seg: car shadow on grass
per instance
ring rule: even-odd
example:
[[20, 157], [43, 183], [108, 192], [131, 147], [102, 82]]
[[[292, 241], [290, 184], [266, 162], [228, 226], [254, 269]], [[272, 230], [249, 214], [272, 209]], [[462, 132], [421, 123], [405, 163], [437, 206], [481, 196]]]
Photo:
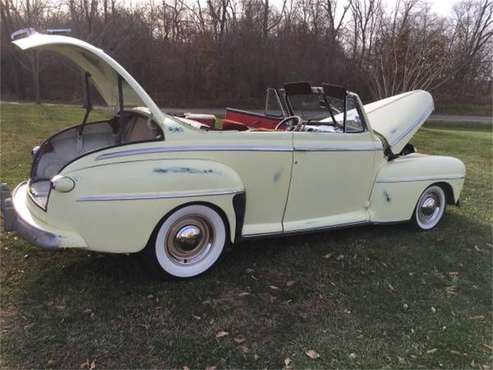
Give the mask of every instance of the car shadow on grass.
[[[8, 329], [2, 339], [3, 355], [9, 366], [28, 367], [77, 367], [87, 359], [94, 360], [101, 367], [202, 367], [281, 367], [286, 356], [290, 356], [297, 367], [315, 366], [302, 352], [313, 347], [322, 355], [316, 367], [395, 367], [436, 366], [469, 366], [472, 358], [480, 363], [486, 359], [476, 338], [487, 329], [484, 321], [467, 318], [482, 315], [491, 323], [491, 316], [486, 315], [491, 297], [489, 278], [484, 272], [492, 251], [483, 247], [489, 236], [489, 226], [452, 211], [437, 229], [429, 232], [413, 231], [408, 225], [370, 226], [304, 235], [243, 242], [231, 249], [220, 264], [209, 273], [196, 279], [164, 282], [151, 275], [138, 255], [116, 255], [66, 251], [48, 257], [34, 252], [30, 259], [41, 258], [44, 262], [25, 272], [21, 287], [4, 317]], [[452, 357], [451, 351], [468, 354]], [[222, 331], [227, 332], [224, 338], [216, 335]]]

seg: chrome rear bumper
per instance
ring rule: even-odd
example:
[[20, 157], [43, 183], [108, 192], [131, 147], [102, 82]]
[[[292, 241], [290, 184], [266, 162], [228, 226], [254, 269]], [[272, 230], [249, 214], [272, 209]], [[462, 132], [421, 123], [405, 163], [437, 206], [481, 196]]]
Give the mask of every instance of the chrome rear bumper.
[[8, 187], [5, 183], [0, 183], [0, 203], [1, 213], [3, 220], [3, 227], [4, 231], [14, 231], [25, 240], [39, 247], [52, 250], [61, 248], [61, 238], [57, 235], [38, 228], [34, 225], [21, 217], [19, 213], [16, 210], [13, 201], [13, 196], [20, 185], [11, 193]]

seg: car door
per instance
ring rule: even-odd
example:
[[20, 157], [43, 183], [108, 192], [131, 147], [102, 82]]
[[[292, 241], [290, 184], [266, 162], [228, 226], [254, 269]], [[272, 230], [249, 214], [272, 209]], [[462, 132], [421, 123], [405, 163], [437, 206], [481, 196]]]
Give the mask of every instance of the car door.
[[296, 231], [367, 222], [369, 218], [367, 210], [369, 203], [369, 197], [374, 180], [375, 172], [375, 159], [377, 151], [382, 149], [381, 144], [367, 127], [361, 110], [354, 109], [352, 113], [348, 109], [348, 119], [344, 132], [293, 132], [294, 156], [291, 183], [283, 223], [284, 231]]

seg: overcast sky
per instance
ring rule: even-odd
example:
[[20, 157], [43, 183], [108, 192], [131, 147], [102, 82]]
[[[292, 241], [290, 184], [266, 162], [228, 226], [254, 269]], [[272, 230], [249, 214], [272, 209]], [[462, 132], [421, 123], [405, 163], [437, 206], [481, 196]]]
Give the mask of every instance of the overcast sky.
[[[431, 9], [438, 14], [444, 16], [451, 14], [453, 6], [459, 1], [457, 0], [428, 0], [427, 3], [431, 4]], [[391, 7], [395, 6], [395, 5], [397, 1], [395, 0], [383, 0], [384, 3]]]
[[[459, 0], [422, 0], [426, 2], [431, 5], [431, 9], [439, 15], [444, 16], [450, 15], [453, 7]], [[132, 6], [137, 6], [142, 3], [146, 3], [150, 1], [148, 0], [119, 0], [122, 2]], [[385, 5], [389, 8], [393, 8], [397, 2], [397, 0], [382, 0]], [[281, 8], [283, 0], [271, 0], [271, 3], [276, 4]], [[162, 0], [151, 0], [159, 4]], [[190, 0], [190, 2], [195, 4], [197, 0]], [[339, 0], [338, 2], [344, 3], [344, 0]], [[205, 3], [205, 0], [200, 0], [201, 2], [204, 1]]]

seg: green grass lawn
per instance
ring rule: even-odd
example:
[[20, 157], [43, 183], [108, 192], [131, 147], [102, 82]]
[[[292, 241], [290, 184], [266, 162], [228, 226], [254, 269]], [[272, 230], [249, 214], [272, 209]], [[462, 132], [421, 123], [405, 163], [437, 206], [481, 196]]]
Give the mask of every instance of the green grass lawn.
[[[49, 252], [35, 248], [12, 234], [1, 236], [1, 260], [0, 365], [4, 368], [117, 368], [225, 368], [478, 368], [492, 365], [492, 273], [493, 173], [491, 128], [468, 126], [424, 125], [413, 141], [421, 152], [456, 156], [466, 163], [467, 175], [460, 208], [450, 206], [442, 223], [432, 232], [417, 232], [404, 225], [372, 226], [293, 237], [246, 242], [232, 248], [220, 265], [204, 277], [185, 281], [161, 282], [149, 275], [137, 256], [100, 254], [77, 251]], [[82, 112], [74, 108], [7, 104], [1, 106], [1, 180], [13, 186], [27, 177], [31, 163], [30, 149], [56, 130], [80, 120]], [[312, 349], [320, 358], [312, 359], [305, 354]]]

